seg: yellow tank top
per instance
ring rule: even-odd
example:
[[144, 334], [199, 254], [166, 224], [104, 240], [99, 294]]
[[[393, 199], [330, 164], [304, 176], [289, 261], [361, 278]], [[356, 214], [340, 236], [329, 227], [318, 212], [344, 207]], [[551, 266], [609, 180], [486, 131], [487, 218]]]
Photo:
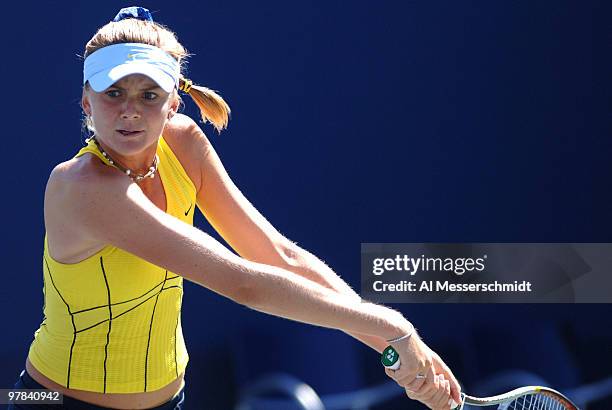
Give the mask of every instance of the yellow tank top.
[[[173, 381], [185, 370], [189, 359], [181, 328], [181, 310], [183, 290], [183, 278], [114, 246], [107, 246], [95, 254], [80, 262], [72, 264], [59, 263], [49, 256], [47, 238], [45, 234], [43, 262], [44, 319], [34, 336], [28, 355], [35, 368], [50, 379], [67, 388], [104, 393], [131, 393], [153, 391], [161, 388]], [[159, 156], [158, 175], [164, 186], [167, 204], [167, 213], [192, 225], [197, 189], [162, 136], [156, 149]], [[112, 167], [91, 139], [75, 156], [91, 153]]]

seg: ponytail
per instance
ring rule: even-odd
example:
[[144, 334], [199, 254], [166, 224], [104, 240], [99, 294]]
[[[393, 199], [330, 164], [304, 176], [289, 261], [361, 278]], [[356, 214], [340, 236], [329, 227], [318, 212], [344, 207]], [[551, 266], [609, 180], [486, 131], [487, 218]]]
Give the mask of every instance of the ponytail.
[[202, 120], [206, 123], [208, 121], [216, 128], [218, 132], [227, 127], [230, 113], [231, 111], [228, 105], [221, 96], [214, 91], [204, 86], [194, 85], [190, 80], [181, 77], [179, 81], [179, 90], [189, 94], [200, 110]]

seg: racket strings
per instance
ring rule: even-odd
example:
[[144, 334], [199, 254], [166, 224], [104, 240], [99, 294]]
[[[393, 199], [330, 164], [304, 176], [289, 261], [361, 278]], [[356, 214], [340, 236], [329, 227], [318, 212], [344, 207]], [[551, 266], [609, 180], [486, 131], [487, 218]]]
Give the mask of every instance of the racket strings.
[[563, 402], [552, 396], [540, 394], [528, 394], [520, 397], [507, 404], [501, 404], [498, 408], [498, 410], [565, 410], [570, 408], [565, 406]]

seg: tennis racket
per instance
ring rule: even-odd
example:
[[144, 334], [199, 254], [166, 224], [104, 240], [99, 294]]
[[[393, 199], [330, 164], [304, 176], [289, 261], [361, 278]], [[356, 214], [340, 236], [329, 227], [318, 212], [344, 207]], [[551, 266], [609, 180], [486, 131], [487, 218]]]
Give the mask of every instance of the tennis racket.
[[[462, 394], [462, 402], [459, 404], [451, 403], [451, 409], [463, 410], [466, 405], [473, 406], [497, 408], [499, 410], [579, 410], [577, 406], [570, 401], [567, 397], [553, 389], [540, 386], [525, 386], [499, 395], [482, 398]], [[392, 346], [388, 346], [382, 353], [381, 361], [384, 366], [392, 370], [397, 370], [400, 366], [399, 354]]]

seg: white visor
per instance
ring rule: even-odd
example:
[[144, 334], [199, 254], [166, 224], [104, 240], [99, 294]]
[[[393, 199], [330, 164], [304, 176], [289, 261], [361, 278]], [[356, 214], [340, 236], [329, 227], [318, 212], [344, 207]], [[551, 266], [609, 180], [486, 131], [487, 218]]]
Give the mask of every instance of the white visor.
[[122, 43], [104, 47], [94, 52], [85, 59], [83, 84], [88, 82], [95, 92], [103, 91], [125, 76], [132, 74], [142, 74], [147, 76], [157, 83], [164, 91], [171, 92], [174, 87], [178, 87], [180, 68], [178, 62], [170, 55], [157, 47], [139, 43]]

